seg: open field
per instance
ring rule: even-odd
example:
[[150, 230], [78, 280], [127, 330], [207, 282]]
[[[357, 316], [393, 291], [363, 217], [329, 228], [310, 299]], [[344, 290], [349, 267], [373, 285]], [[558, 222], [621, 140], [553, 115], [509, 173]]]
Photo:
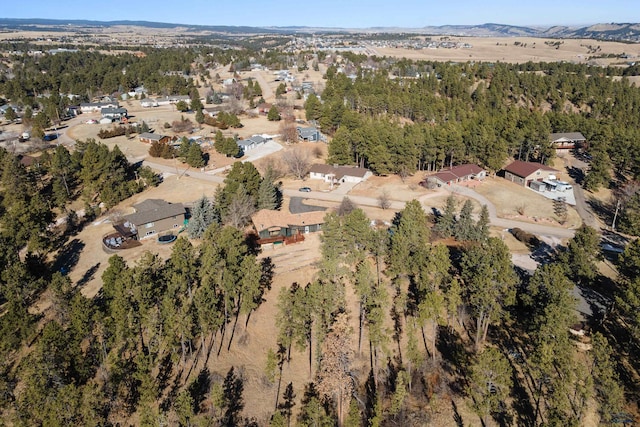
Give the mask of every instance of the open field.
[[[554, 62], [563, 61], [577, 63], [587, 63], [603, 66], [607, 65], [626, 64], [625, 59], [615, 58], [604, 58], [609, 54], [617, 55], [626, 54], [631, 62], [640, 57], [640, 44], [632, 44], [584, 39], [550, 39], [523, 37], [458, 37], [450, 36], [445, 39], [455, 42], [468, 43], [471, 48], [440, 48], [416, 50], [412, 49], [386, 48], [369, 46], [378, 56], [403, 57], [414, 60], [423, 60], [465, 62], [469, 61], [522, 63], [530, 61], [537, 62]], [[590, 53], [590, 46], [594, 49], [601, 48], [595, 53]], [[560, 43], [557, 49], [553, 43]], [[589, 59], [593, 56], [598, 56], [598, 58]]]
[[[496, 206], [498, 216], [502, 218], [511, 219], [520, 221], [559, 226], [558, 220], [553, 210], [553, 202], [530, 189], [522, 187], [516, 184], [499, 177], [488, 177], [483, 184], [475, 188], [476, 192], [484, 196]], [[581, 222], [580, 218], [573, 207], [568, 206], [568, 216], [565, 227], [572, 228], [576, 228], [580, 226]], [[558, 179], [562, 179], [562, 174], [560, 174]]]

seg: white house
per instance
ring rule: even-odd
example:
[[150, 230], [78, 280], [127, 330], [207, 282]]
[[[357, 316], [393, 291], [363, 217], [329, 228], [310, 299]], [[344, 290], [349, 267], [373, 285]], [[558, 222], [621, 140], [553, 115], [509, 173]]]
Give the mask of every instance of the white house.
[[80, 111], [83, 113], [96, 113], [100, 112], [103, 108], [119, 108], [120, 106], [117, 101], [109, 101], [107, 102], [83, 103], [80, 104]]
[[140, 101], [141, 107], [145, 108], [158, 107], [159, 105], [158, 101], [156, 99], [152, 98], [146, 98], [141, 100]]
[[368, 177], [372, 176], [372, 172], [365, 168], [362, 168], [350, 166], [343, 166], [320, 164], [313, 164], [310, 169], [310, 179], [319, 179], [329, 183], [344, 183], [348, 182], [353, 183], [359, 183], [365, 181]]

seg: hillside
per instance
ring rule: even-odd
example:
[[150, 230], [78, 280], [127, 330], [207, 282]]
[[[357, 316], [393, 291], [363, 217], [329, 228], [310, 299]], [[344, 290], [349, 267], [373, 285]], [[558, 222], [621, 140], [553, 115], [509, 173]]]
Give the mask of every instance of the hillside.
[[154, 29], [179, 29], [190, 31], [201, 31], [226, 34], [262, 34], [267, 33], [276, 34], [338, 32], [371, 32], [392, 33], [399, 32], [435, 35], [448, 35], [482, 37], [524, 37], [587, 38], [600, 40], [640, 42], [640, 23], [600, 23], [582, 27], [562, 26], [541, 27], [533, 26], [518, 26], [495, 23], [488, 23], [476, 25], [458, 25], [426, 26], [419, 28], [380, 27], [370, 28], [347, 28], [292, 26], [286, 27], [264, 27], [209, 25], [189, 25], [185, 24], [122, 20], [112, 21], [33, 19], [0, 18], [0, 30], [27, 31], [70, 31], [69, 26], [86, 29], [120, 26], [130, 26]]

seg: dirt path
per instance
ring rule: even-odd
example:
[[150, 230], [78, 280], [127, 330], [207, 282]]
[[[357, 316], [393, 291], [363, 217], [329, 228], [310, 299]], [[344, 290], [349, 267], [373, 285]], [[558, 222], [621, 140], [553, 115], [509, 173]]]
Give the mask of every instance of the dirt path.
[[275, 101], [274, 93], [270, 83], [267, 79], [267, 72], [260, 71], [255, 72], [255, 77], [260, 86], [262, 90], [262, 96], [266, 102], [271, 102]]

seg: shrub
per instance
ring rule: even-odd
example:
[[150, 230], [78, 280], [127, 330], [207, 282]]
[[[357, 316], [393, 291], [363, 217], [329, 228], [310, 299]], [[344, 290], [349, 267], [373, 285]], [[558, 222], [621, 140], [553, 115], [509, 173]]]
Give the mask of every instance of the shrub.
[[520, 241], [526, 245], [530, 248], [534, 248], [540, 245], [540, 240], [533, 234], [527, 232], [519, 228], [512, 228], [510, 231], [515, 238]]

